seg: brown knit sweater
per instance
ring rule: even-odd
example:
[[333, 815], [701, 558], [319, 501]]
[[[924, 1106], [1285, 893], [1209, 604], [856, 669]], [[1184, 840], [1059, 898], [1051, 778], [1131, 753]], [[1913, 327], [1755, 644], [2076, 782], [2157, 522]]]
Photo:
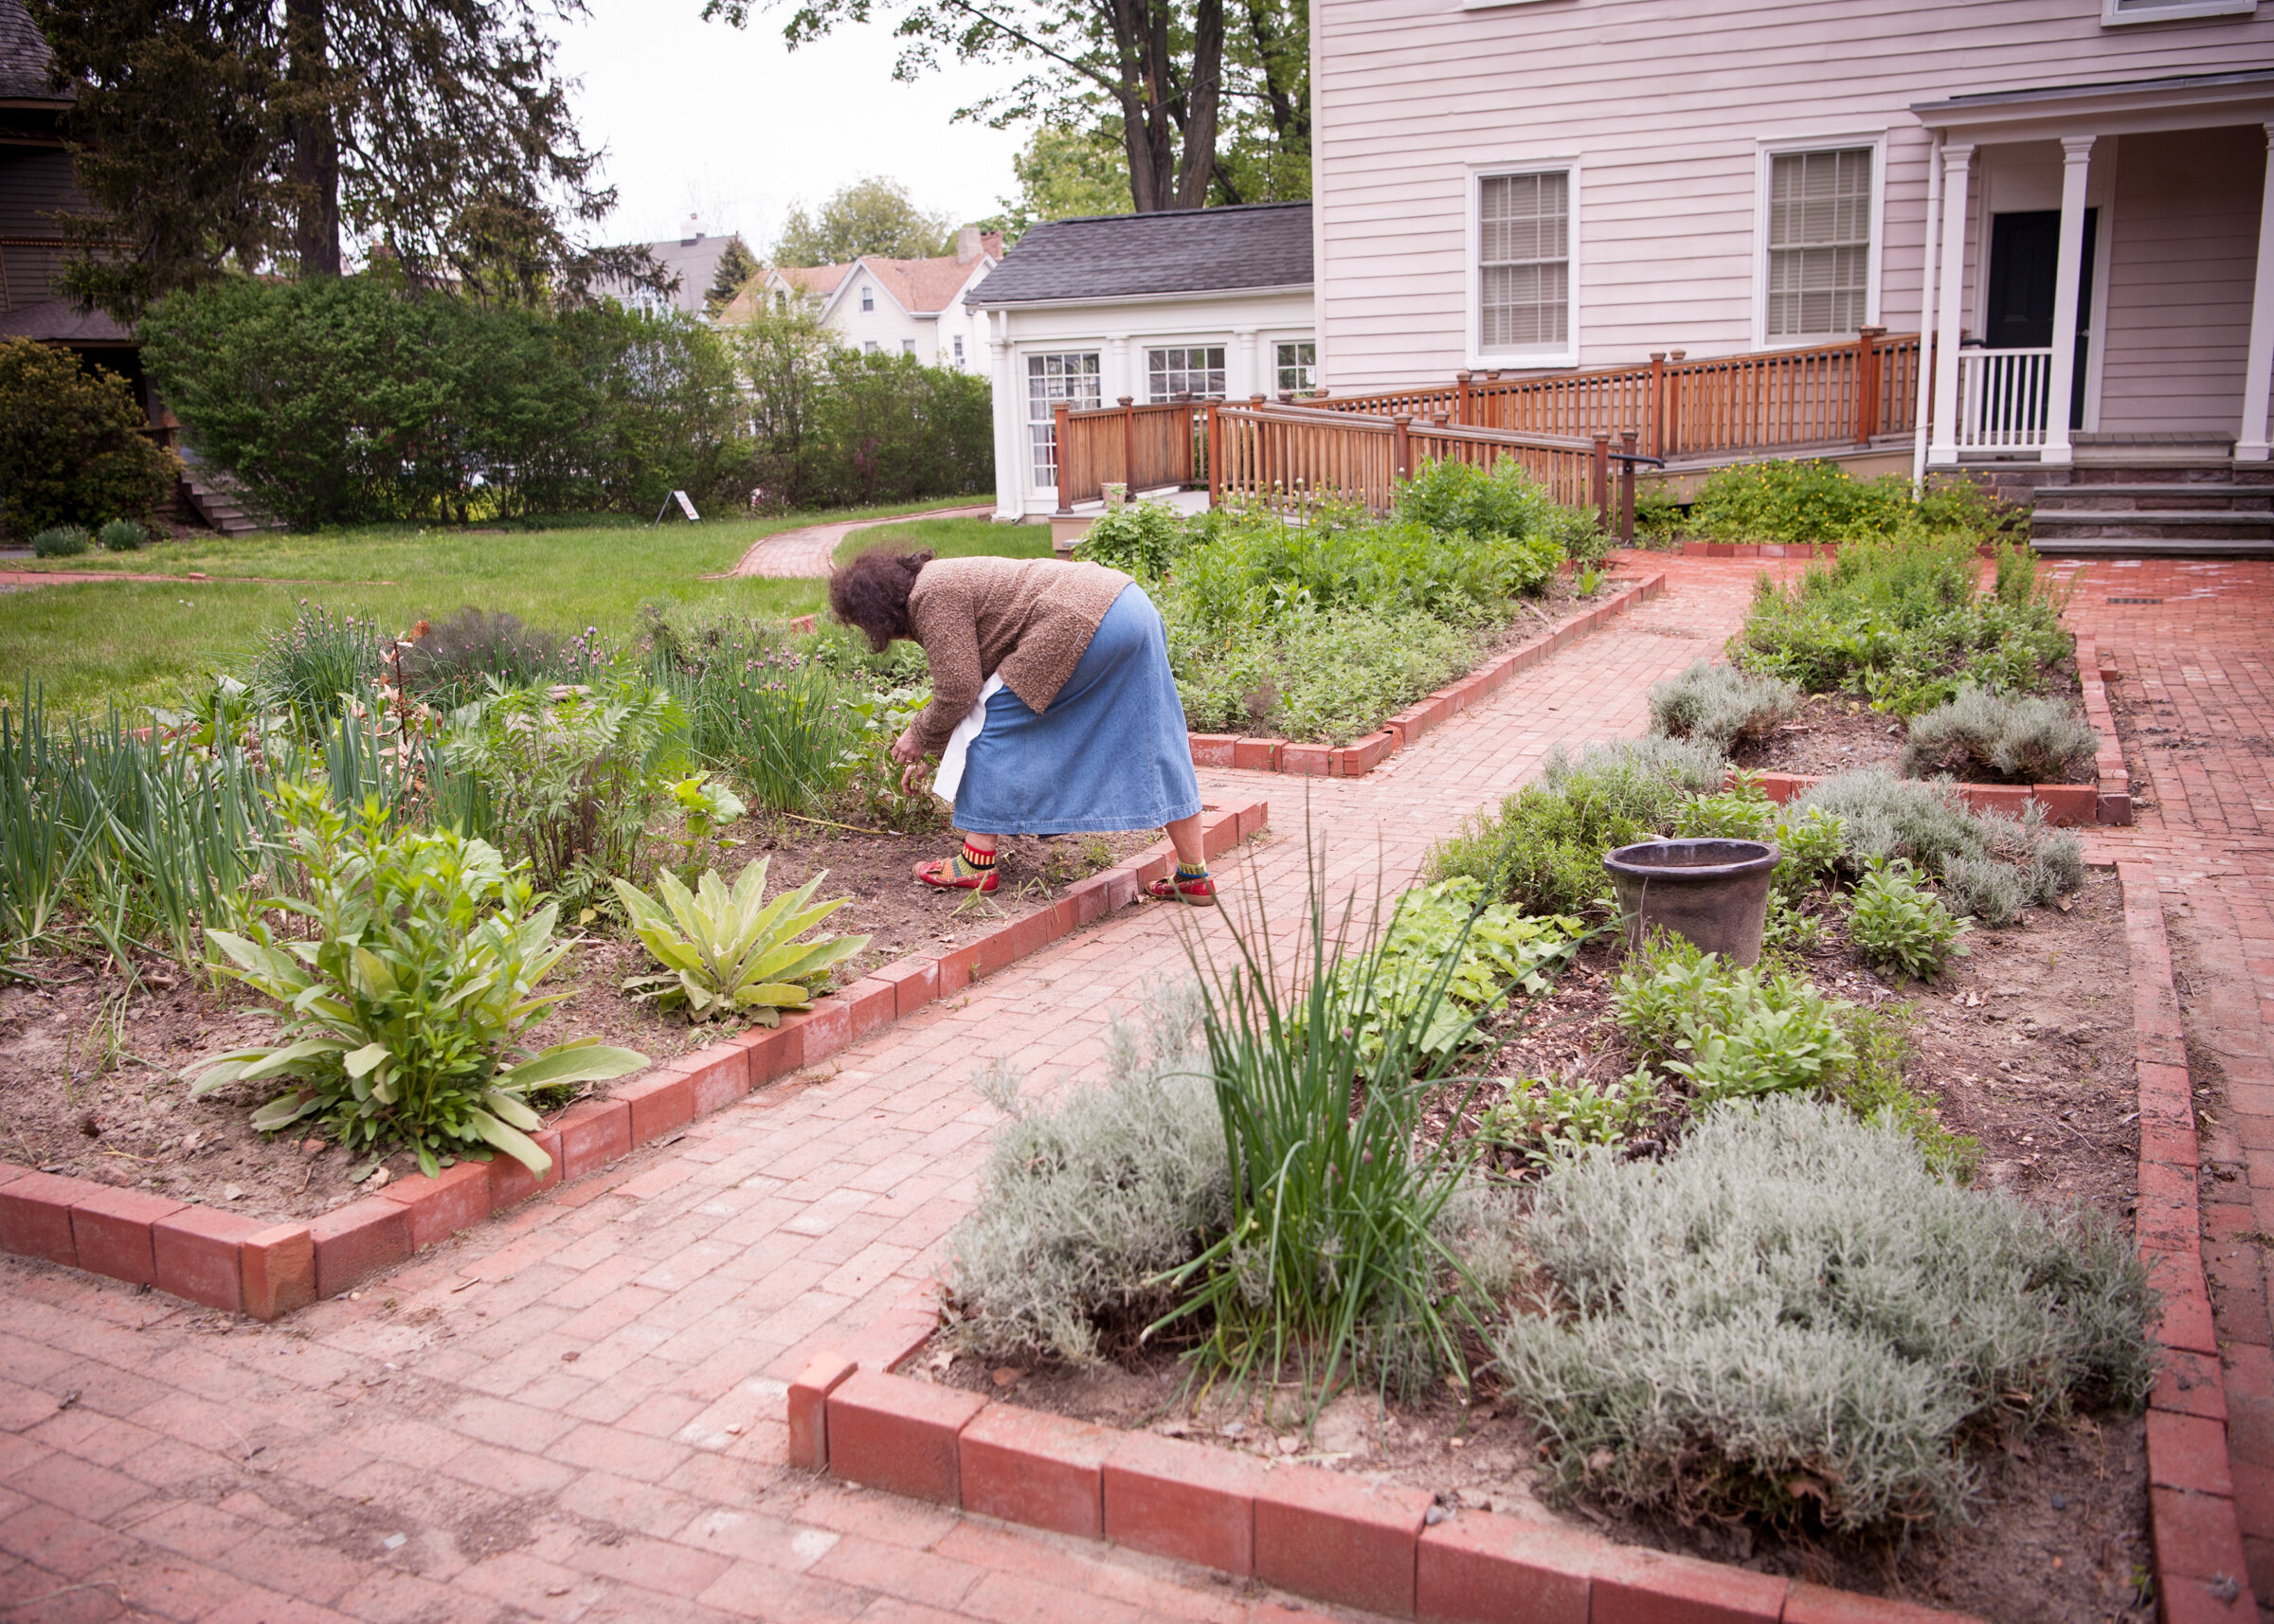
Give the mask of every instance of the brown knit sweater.
[[933, 682], [933, 698], [909, 729], [923, 753], [937, 753], [974, 703], [986, 677], [1000, 673], [1006, 687], [1038, 713], [1044, 712], [1071, 676], [1106, 614], [1132, 579], [1123, 572], [1091, 563], [984, 556], [937, 560], [924, 565], [909, 596], [909, 617], [912, 635], [925, 650]]

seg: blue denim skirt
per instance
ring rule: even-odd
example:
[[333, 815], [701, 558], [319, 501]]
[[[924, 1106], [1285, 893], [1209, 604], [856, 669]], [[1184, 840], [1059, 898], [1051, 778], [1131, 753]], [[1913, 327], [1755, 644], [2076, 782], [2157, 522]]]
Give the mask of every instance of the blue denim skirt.
[[971, 741], [954, 808], [955, 827], [973, 834], [1031, 835], [1149, 829], [1199, 812], [1201, 805], [1182, 707], [1169, 664], [1162, 618], [1142, 588], [1133, 584], [1122, 590], [1068, 680], [1043, 713], [1035, 712], [1006, 687], [990, 696], [983, 731]]

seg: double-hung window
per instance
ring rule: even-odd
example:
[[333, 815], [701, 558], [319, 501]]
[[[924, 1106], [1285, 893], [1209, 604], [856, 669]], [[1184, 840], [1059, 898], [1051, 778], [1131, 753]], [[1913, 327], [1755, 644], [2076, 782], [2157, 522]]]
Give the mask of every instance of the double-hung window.
[[1764, 334], [1769, 341], [1838, 338], [1854, 333], [1868, 321], [1872, 244], [1873, 148], [1858, 148], [1771, 153], [1768, 162]]
[[1076, 410], [1097, 409], [1101, 404], [1100, 355], [1095, 352], [1032, 353], [1027, 358], [1030, 438], [1036, 487], [1055, 488], [1057, 477], [1055, 413], [1057, 403], [1064, 402]]
[[1571, 347], [1572, 174], [1567, 168], [1478, 176], [1476, 197], [1476, 341], [1480, 356], [1548, 360], [1564, 356]]
[[1316, 390], [1316, 341], [1288, 341], [1275, 344], [1275, 370], [1276, 388], [1279, 393], [1308, 394]]
[[871, 286], [863, 285], [860, 292], [860, 310], [864, 313], [873, 313], [875, 309], [874, 290]]
[[1158, 403], [1175, 400], [1178, 395], [1187, 393], [1200, 398], [1224, 396], [1226, 385], [1225, 347], [1219, 345], [1152, 349], [1147, 351], [1148, 401]]

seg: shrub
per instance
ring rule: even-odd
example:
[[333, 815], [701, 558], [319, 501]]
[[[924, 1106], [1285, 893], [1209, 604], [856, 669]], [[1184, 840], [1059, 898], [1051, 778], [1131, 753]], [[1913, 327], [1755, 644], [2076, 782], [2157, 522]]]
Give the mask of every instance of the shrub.
[[1211, 635], [1178, 618], [1168, 624], [1171, 659], [1188, 725], [1197, 731], [1284, 736], [1340, 745], [1376, 729], [1385, 717], [1453, 680], [1478, 659], [1481, 639], [1473, 632], [1414, 610], [1374, 610], [1351, 604], [1326, 612], [1301, 607], [1244, 632]]
[[1969, 952], [1961, 938], [1967, 928], [1921, 884], [1909, 863], [1900, 858], [1875, 860], [1854, 891], [1849, 925], [1850, 938], [1867, 962], [1917, 980], [1931, 981], [1939, 977], [1948, 957]]
[[1442, 534], [1459, 532], [1475, 539], [1528, 536], [1559, 521], [1551, 517], [1558, 509], [1513, 457], [1498, 461], [1489, 472], [1471, 463], [1449, 460], [1431, 460], [1397, 488], [1394, 512], [1399, 520], [1418, 524]]
[[1542, 538], [1555, 542], [1561, 549], [1564, 557], [1581, 564], [1600, 562], [1615, 546], [1614, 533], [1603, 527], [1597, 510], [1592, 508], [1551, 505], [1546, 509], [1538, 532]]
[[1105, 1345], [1133, 1341], [1139, 1329], [1175, 1306], [1162, 1275], [1193, 1257], [1199, 1235], [1221, 1233], [1231, 1221], [1232, 1200], [1223, 1126], [1205, 1070], [1197, 989], [1186, 985], [1152, 993], [1136, 1020], [1112, 1023], [1106, 1081], [1074, 1089], [1043, 1109], [1020, 1097], [1017, 1079], [998, 1066], [975, 1079], [984, 1096], [1011, 1118], [989, 1146], [978, 1199], [948, 1236], [958, 1342], [989, 1361], [1048, 1356], [1078, 1363], [1093, 1362]]
[[[2083, 883], [2083, 850], [2076, 838], [2044, 823], [2042, 807], [2032, 802], [2019, 820], [1997, 812], [1970, 814], [1952, 785], [1900, 779], [1881, 768], [1861, 768], [1824, 781], [1801, 794], [1787, 816], [1818, 812], [1839, 819], [1844, 867], [1860, 875], [1874, 860], [1903, 858], [1952, 889], [1962, 911], [1973, 911], [1988, 925], [2007, 924], [2018, 908], [2007, 911], [2004, 901], [2017, 889], [2024, 902], [2048, 903]], [[2014, 875], [2012, 886], [1989, 876], [1985, 864], [2005, 868]]]
[[2099, 751], [2099, 734], [2073, 715], [2066, 701], [2053, 698], [2006, 695], [1968, 687], [1947, 704], [1911, 718], [1902, 766], [1906, 776], [1922, 777], [1944, 773], [1967, 781], [1990, 780], [2029, 784], [2070, 782], [2091, 767]]
[[1802, 976], [1734, 966], [1677, 936], [1660, 935], [1627, 963], [1615, 986], [1612, 1007], [1621, 1033], [1641, 1058], [1688, 1080], [1702, 1108], [1739, 1098], [1826, 1086], [1852, 1065], [1854, 1055], [1836, 1019], [1847, 1005], [1824, 999]]
[[1647, 547], [1657, 548], [1669, 547], [1687, 526], [1687, 507], [1661, 483], [1654, 481], [1639, 485], [1636, 496], [1635, 519], [1638, 542]]
[[1653, 731], [1666, 736], [1694, 739], [1726, 752], [1739, 743], [1762, 739], [1794, 713], [1802, 696], [1797, 686], [1788, 680], [1748, 673], [1733, 666], [1710, 664], [1701, 659], [1678, 676], [1662, 680], [1651, 689], [1649, 696]]
[[1541, 782], [1505, 799], [1498, 814], [1471, 820], [1457, 835], [1439, 843], [1432, 852], [1428, 871], [1433, 881], [1465, 875], [1481, 882], [1487, 895], [1505, 899], [1532, 914], [1578, 914], [1602, 911], [1609, 888], [1601, 858], [1610, 849], [1646, 838], [1671, 823], [1685, 796], [1719, 790], [1725, 768], [1717, 751], [1687, 742], [1647, 737], [1591, 747], [1576, 761], [1560, 748], [1550, 753]]
[[358, 619], [352, 611], [339, 614], [302, 599], [291, 623], [269, 636], [254, 655], [251, 685], [265, 705], [283, 707], [305, 736], [315, 734], [331, 718], [339, 713], [347, 698], [380, 682], [394, 644], [373, 619]]
[[1845, 826], [1838, 818], [1817, 806], [1796, 804], [1782, 811], [1774, 837], [1780, 855], [1773, 874], [1773, 883], [1779, 896], [1789, 900], [1833, 876], [1845, 848]]
[[1994, 928], [2012, 923], [2032, 901], [2030, 877], [2023, 869], [1988, 857], [1951, 857], [1944, 861], [1940, 880], [1949, 906], [1960, 915], [1971, 915]]
[[[1545, 992], [1568, 963], [1584, 928], [1570, 917], [1527, 918], [1507, 903], [1484, 903], [1479, 881], [1461, 875], [1400, 895], [1379, 946], [1343, 962], [1337, 971], [1342, 998], [1369, 1011], [1359, 1032], [1362, 1052], [1369, 1054], [1425, 1004], [1435, 1005], [1435, 1020], [1416, 1038], [1420, 1054], [1434, 1060], [1448, 1057], [1468, 1042], [1474, 1020], [1513, 995], [1536, 996]], [[1361, 997], [1371, 983], [1371, 1000]]]
[[746, 864], [730, 893], [713, 869], [705, 871], [693, 892], [669, 872], [659, 875], [659, 901], [620, 877], [612, 881], [634, 931], [664, 972], [627, 980], [623, 990], [638, 998], [654, 999], [661, 1008], [683, 1008], [691, 1020], [737, 1015], [767, 1027], [778, 1026], [781, 1009], [807, 1009], [812, 994], [826, 985], [832, 966], [859, 953], [872, 939], [866, 935], [798, 939], [845, 904], [846, 898], [808, 907], [828, 871], [818, 874], [797, 891], [764, 901], [768, 862], [764, 858]]
[[[469, 605], [438, 623], [422, 623], [401, 656], [403, 676], [411, 692], [443, 709], [466, 702], [483, 692], [491, 679], [503, 688], [523, 688], [541, 682], [589, 678], [589, 660], [579, 662], [587, 668], [571, 672], [558, 638], [528, 627], [510, 612], [487, 611]], [[587, 641], [573, 653], [582, 653], [590, 646]]]
[[1833, 565], [1813, 568], [1788, 587], [1761, 576], [1744, 626], [1731, 646], [1732, 657], [1748, 671], [1790, 679], [1810, 693], [1859, 687], [1878, 709], [1907, 716], [1942, 705], [1970, 682], [2018, 694], [2041, 688], [2046, 668], [2071, 653], [2073, 641], [2060, 623], [2058, 604], [2025, 572], [2017, 595], [1983, 594], [1977, 587], [1978, 562], [1968, 541], [1910, 536], [1845, 545]]
[[1893, 473], [1867, 482], [1855, 480], [1834, 463], [1822, 460], [1778, 460], [1728, 466], [1715, 471], [1702, 485], [1690, 513], [1695, 526], [1718, 540], [1797, 544], [1893, 537], [1910, 532], [1957, 534], [1970, 545], [1986, 537], [2002, 517], [1992, 499], [1970, 481], [1938, 487], [1921, 503], [1911, 501], [1908, 479]]
[[1126, 503], [1102, 514], [1092, 524], [1076, 550], [1081, 558], [1122, 570], [1141, 581], [1152, 582], [1164, 578], [1191, 543], [1187, 529], [1173, 509], [1164, 502], [1139, 501]]
[[499, 693], [469, 706], [444, 745], [444, 760], [476, 792], [475, 822], [515, 864], [528, 863], [536, 888], [573, 904], [605, 893], [607, 879], [643, 877], [648, 829], [673, 782], [685, 776], [687, 758], [684, 718], [668, 693], [642, 683], [613, 683], [597, 692], [520, 690]]
[[1539, 1430], [1551, 1487], [1681, 1517], [1756, 1517], [1773, 1524], [1852, 1530], [1962, 1517], [1978, 1478], [1969, 1443], [2019, 1433], [2084, 1399], [2138, 1403], [2154, 1380], [2155, 1354], [2144, 1326], [2154, 1300], [2129, 1241], [2084, 1214], [2047, 1216], [2003, 1194], [1971, 1191], [1936, 1179], [1910, 1140], [1811, 1101], [1784, 1097], [1707, 1118], [1667, 1161], [1624, 1163], [1606, 1150], [1582, 1151], [1549, 1169], [1525, 1240], [1552, 1287], [1551, 1311], [1512, 1317], [1495, 1336], [1498, 1369]]
[[32, 536], [30, 544], [34, 556], [41, 558], [74, 556], [85, 553], [89, 549], [91, 539], [88, 532], [80, 525], [61, 525], [45, 530]]
[[645, 1056], [580, 1039], [513, 1059], [519, 1033], [568, 995], [536, 992], [568, 948], [553, 940], [556, 907], [533, 908], [531, 886], [486, 843], [450, 831], [389, 830], [390, 815], [374, 800], [348, 819], [316, 787], [287, 784], [278, 795], [306, 891], [306, 900], [262, 904], [263, 911], [295, 913], [314, 927], [306, 939], [257, 919], [244, 935], [208, 929], [217, 953], [208, 966], [280, 1001], [289, 1014], [278, 1042], [222, 1055], [191, 1085], [197, 1095], [226, 1085], [290, 1079], [293, 1087], [254, 1112], [252, 1126], [272, 1132], [312, 1118], [352, 1152], [407, 1145], [429, 1176], [454, 1156], [481, 1159], [501, 1148], [542, 1176], [551, 1163], [527, 1133], [540, 1125], [527, 1099], [531, 1089], [609, 1079], [646, 1066]]
[[60, 525], [83, 525], [117, 516], [146, 515], [170, 500], [182, 469], [179, 460], [145, 433], [149, 422], [128, 383], [105, 368], [83, 369], [74, 352], [24, 338], [0, 338], [0, 532], [26, 537]]
[[142, 526], [130, 519], [115, 518], [101, 526], [97, 537], [105, 550], [117, 552], [138, 550], [148, 538]]

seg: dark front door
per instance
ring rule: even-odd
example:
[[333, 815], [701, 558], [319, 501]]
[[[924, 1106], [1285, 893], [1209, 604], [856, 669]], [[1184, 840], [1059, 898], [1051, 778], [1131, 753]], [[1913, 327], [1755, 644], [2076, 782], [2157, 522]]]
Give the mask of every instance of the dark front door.
[[[1993, 349], [2049, 347], [2052, 342], [2060, 216], [2057, 210], [1996, 213], [1992, 221], [1985, 343]], [[2078, 305], [2078, 328], [2070, 428], [2082, 428], [2088, 349], [2097, 208], [2085, 209]]]

